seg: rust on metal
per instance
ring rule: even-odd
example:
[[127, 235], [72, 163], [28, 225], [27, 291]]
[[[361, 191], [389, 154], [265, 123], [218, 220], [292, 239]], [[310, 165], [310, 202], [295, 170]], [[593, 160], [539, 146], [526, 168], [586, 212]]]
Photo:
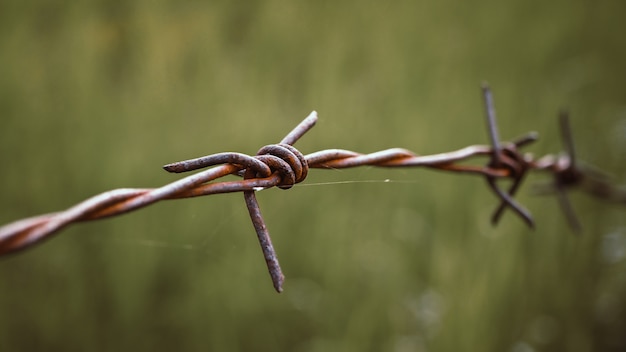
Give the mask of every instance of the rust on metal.
[[[262, 147], [255, 156], [238, 153], [219, 153], [164, 165], [166, 171], [176, 173], [187, 172], [211, 167], [158, 188], [122, 188], [96, 195], [63, 211], [23, 219], [0, 227], [0, 256], [26, 249], [49, 238], [70, 224], [124, 214], [163, 200], [203, 196], [222, 193], [242, 192], [275, 289], [281, 293], [284, 278], [255, 194], [256, 190], [276, 187], [287, 189], [305, 180], [310, 168], [333, 169], [365, 166], [390, 167], [424, 167], [448, 172], [472, 174], [484, 177], [489, 187], [500, 201], [491, 218], [493, 225], [498, 222], [506, 209], [510, 209], [530, 227], [534, 227], [534, 222], [529, 211], [513, 199], [529, 171], [542, 171], [552, 175], [552, 182], [538, 190], [542, 194], [556, 193], [568, 221], [574, 230], [580, 232], [581, 226], [566, 195], [566, 190], [575, 187], [600, 198], [626, 204], [626, 190], [615, 185], [599, 172], [583, 166], [577, 161], [567, 113], [560, 114], [560, 126], [565, 152], [537, 158], [520, 150], [538, 139], [534, 131], [510, 142], [500, 141], [491, 89], [484, 83], [482, 89], [490, 144], [469, 146], [455, 151], [431, 155], [419, 155], [405, 148], [392, 148], [367, 154], [341, 149], [327, 149], [304, 155], [293, 146], [318, 121], [315, 111], [310, 114], [278, 143]], [[235, 181], [212, 182], [227, 175], [235, 175], [243, 178]], [[488, 158], [484, 165], [467, 164], [467, 159]], [[501, 189], [497, 181], [508, 178], [513, 183], [506, 189]]]

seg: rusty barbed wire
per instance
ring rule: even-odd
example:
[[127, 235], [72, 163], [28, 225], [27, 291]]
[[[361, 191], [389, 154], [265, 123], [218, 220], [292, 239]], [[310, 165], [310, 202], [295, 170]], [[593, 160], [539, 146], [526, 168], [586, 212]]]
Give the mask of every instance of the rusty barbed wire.
[[[588, 167], [583, 166], [577, 161], [567, 112], [560, 115], [561, 134], [565, 151], [557, 155], [547, 155], [537, 159], [531, 153], [523, 153], [519, 150], [539, 139], [536, 132], [531, 132], [511, 142], [502, 142], [498, 133], [494, 103], [490, 88], [484, 83], [482, 87], [490, 145], [473, 145], [451, 152], [421, 156], [403, 148], [393, 148], [367, 154], [341, 149], [328, 149], [304, 155], [292, 145], [316, 124], [318, 114], [314, 111], [277, 144], [265, 146], [254, 156], [232, 152], [215, 154], [165, 165], [164, 169], [169, 172], [180, 173], [216, 166], [157, 188], [123, 188], [105, 192], [90, 198], [64, 211], [46, 214], [16, 221], [0, 227], [0, 256], [25, 249], [50, 237], [72, 223], [94, 220], [123, 214], [149, 205], [161, 200], [186, 198], [223, 193], [242, 192], [254, 227], [275, 289], [281, 293], [284, 279], [267, 227], [264, 221], [255, 195], [256, 191], [273, 187], [288, 189], [297, 183], [304, 181], [310, 168], [341, 169], [361, 166], [394, 167], [425, 167], [450, 172], [476, 174], [484, 177], [489, 187], [501, 201], [490, 219], [496, 225], [506, 209], [510, 209], [533, 229], [534, 223], [531, 213], [513, 198], [529, 171], [543, 171], [552, 174], [552, 183], [536, 188], [536, 194], [556, 194], [567, 219], [574, 231], [580, 232], [581, 226], [567, 197], [567, 189], [576, 188], [600, 198], [626, 204], [626, 190], [615, 185], [602, 174]], [[469, 159], [482, 156], [488, 158], [487, 164], [481, 166], [460, 163]], [[237, 175], [244, 179], [235, 181], [210, 182], [227, 175]], [[497, 182], [502, 179], [509, 179], [513, 181], [508, 189], [502, 189]]]

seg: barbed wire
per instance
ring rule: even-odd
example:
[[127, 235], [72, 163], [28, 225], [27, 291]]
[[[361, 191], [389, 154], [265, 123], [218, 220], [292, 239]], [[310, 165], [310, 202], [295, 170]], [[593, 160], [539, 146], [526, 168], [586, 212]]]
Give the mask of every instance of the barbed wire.
[[[288, 190], [295, 184], [305, 180], [310, 168], [336, 169], [362, 166], [393, 167], [425, 167], [450, 172], [475, 174], [484, 177], [488, 186], [499, 199], [500, 203], [493, 213], [491, 220], [496, 225], [506, 209], [510, 209], [533, 229], [534, 223], [531, 213], [513, 198], [529, 171], [543, 171], [552, 175], [552, 181], [537, 188], [536, 194], [556, 194], [567, 219], [574, 231], [580, 232], [581, 226], [567, 197], [566, 190], [576, 188], [603, 199], [626, 204], [626, 190], [615, 185], [601, 173], [583, 165], [577, 161], [568, 115], [562, 111], [559, 119], [564, 152], [536, 158], [530, 153], [523, 153], [519, 150], [537, 140], [537, 133], [531, 132], [511, 142], [500, 142], [496, 121], [496, 115], [491, 90], [485, 83], [482, 88], [491, 145], [473, 145], [451, 152], [422, 156], [402, 148], [393, 148], [367, 154], [341, 149], [328, 149], [304, 155], [292, 145], [316, 124], [318, 114], [314, 111], [278, 143], [262, 147], [255, 156], [232, 152], [215, 154], [165, 165], [164, 169], [169, 172], [180, 173], [216, 166], [157, 188], [123, 188], [101, 193], [63, 211], [23, 219], [0, 227], [0, 256], [26, 249], [50, 237], [72, 223], [94, 220], [123, 214], [149, 205], [161, 200], [186, 198], [223, 193], [243, 192], [246, 205], [260, 243], [275, 290], [281, 293], [284, 277], [254, 193], [260, 190], [275, 187]], [[460, 163], [474, 157], [488, 157], [487, 163], [483, 166]], [[236, 175], [244, 178], [236, 181], [210, 182], [227, 175]], [[502, 179], [509, 179], [513, 181], [508, 189], [502, 189], [497, 181]]]

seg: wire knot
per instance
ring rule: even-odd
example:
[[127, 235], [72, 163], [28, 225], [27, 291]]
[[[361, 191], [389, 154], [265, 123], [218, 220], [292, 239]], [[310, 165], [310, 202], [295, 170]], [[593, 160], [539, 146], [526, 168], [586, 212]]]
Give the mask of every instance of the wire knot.
[[[303, 154], [293, 146], [281, 143], [264, 146], [258, 151], [255, 158], [261, 161], [269, 167], [271, 174], [278, 173], [281, 179], [277, 186], [282, 189], [289, 189], [295, 184], [304, 180], [308, 173], [308, 164]], [[261, 177], [270, 175], [260, 175], [252, 170], [245, 172], [245, 178]]]
[[520, 153], [516, 145], [512, 143], [508, 145], [504, 145], [500, 151], [499, 158], [499, 165], [493, 165], [496, 164], [492, 161], [490, 167], [500, 167], [508, 170], [509, 174], [509, 178], [516, 180], [522, 178], [526, 172], [529, 168], [529, 163], [525, 160], [524, 156]]

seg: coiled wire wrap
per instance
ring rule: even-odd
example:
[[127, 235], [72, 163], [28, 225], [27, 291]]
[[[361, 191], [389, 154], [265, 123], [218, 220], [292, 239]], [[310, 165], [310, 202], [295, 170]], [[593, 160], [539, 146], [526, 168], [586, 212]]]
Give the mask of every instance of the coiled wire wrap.
[[[46, 214], [16, 221], [0, 227], [0, 256], [25, 249], [50, 237], [72, 223], [94, 220], [123, 214], [163, 200], [203, 196], [222, 193], [242, 192], [261, 245], [275, 289], [281, 293], [284, 278], [255, 196], [255, 190], [276, 187], [287, 189], [306, 179], [310, 168], [338, 169], [362, 166], [395, 167], [425, 167], [449, 172], [475, 174], [485, 178], [489, 187], [501, 201], [493, 214], [492, 222], [497, 224], [505, 209], [510, 208], [532, 228], [534, 223], [530, 212], [513, 199], [528, 171], [542, 171], [552, 174], [552, 182], [541, 189], [541, 193], [557, 193], [566, 217], [574, 230], [579, 232], [581, 227], [566, 197], [565, 189], [576, 187], [600, 198], [626, 204], [626, 192], [600, 175], [577, 162], [567, 114], [560, 114], [561, 129], [565, 153], [535, 158], [530, 154], [522, 154], [519, 150], [537, 140], [537, 134], [532, 132], [512, 142], [501, 142], [498, 135], [492, 97], [488, 86], [483, 87], [491, 145], [473, 145], [455, 151], [433, 155], [421, 156], [402, 148], [394, 148], [366, 154], [340, 149], [328, 149], [304, 155], [292, 145], [316, 124], [318, 114], [314, 111], [277, 144], [272, 144], [262, 147], [255, 156], [232, 152], [215, 154], [165, 165], [165, 171], [177, 173], [187, 172], [213, 166], [159, 188], [122, 188], [102, 193], [75, 205], [64, 211]], [[489, 157], [485, 165], [462, 164], [461, 162], [474, 157]], [[210, 182], [230, 174], [242, 176], [242, 181]], [[500, 189], [496, 180], [504, 178], [514, 180], [508, 190]]]

